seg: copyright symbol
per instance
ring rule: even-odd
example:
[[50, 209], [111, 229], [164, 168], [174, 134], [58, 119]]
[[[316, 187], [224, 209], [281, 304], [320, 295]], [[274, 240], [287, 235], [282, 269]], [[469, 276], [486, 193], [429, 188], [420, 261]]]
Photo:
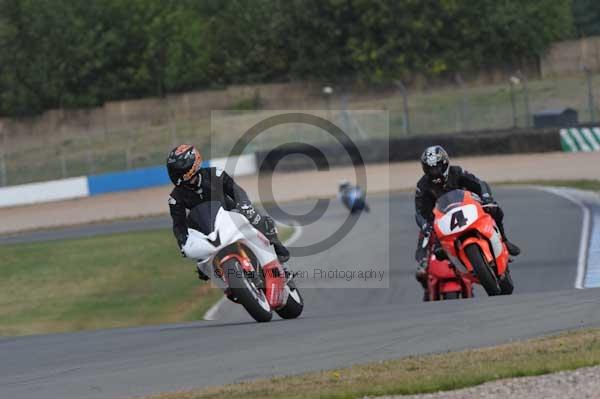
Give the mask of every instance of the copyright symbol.
[[[326, 171], [330, 169], [330, 164], [325, 153], [319, 148], [313, 145], [299, 142], [289, 142], [271, 149], [262, 160], [259, 169], [259, 199], [263, 204], [269, 203], [273, 213], [277, 214], [277, 219], [290, 219], [301, 225], [308, 225], [317, 221], [324, 215], [331, 201], [326, 198], [318, 198], [313, 209], [302, 215], [288, 213], [281, 208], [275, 199], [273, 193], [273, 173], [277, 165], [283, 158], [293, 155], [301, 155], [311, 159], [318, 171]], [[229, 154], [243, 154], [245, 148], [262, 133], [274, 127], [289, 124], [303, 124], [319, 128], [335, 139], [352, 163], [357, 184], [367, 191], [367, 180], [364, 160], [358, 148], [351, 138], [339, 127], [328, 120], [318, 116], [301, 112], [291, 112], [277, 115], [261, 120], [244, 133], [237, 141], [231, 150]], [[291, 254], [295, 257], [309, 256], [325, 251], [338, 243], [350, 232], [359, 219], [349, 214], [337, 230], [326, 238], [310, 245], [289, 247]], [[236, 157], [227, 157], [226, 170], [235, 170], [237, 161]], [[310, 192], [310, 187], [303, 187], [306, 191]]]

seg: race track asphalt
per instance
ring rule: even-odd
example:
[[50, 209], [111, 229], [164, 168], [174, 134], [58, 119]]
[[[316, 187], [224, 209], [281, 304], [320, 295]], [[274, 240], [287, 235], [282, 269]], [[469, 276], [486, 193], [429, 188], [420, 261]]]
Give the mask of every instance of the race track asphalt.
[[[412, 195], [403, 193], [375, 196], [370, 199], [372, 212], [359, 218], [353, 230], [336, 245], [315, 255], [295, 259], [291, 267], [304, 273], [299, 282], [305, 299], [305, 311], [300, 319], [257, 324], [238, 306], [227, 303], [216, 313], [217, 320], [183, 324], [77, 333], [0, 339], [0, 398], [91, 398], [124, 397], [223, 384], [267, 376], [292, 374], [408, 355], [483, 346], [585, 326], [600, 326], [600, 290], [574, 290], [582, 215], [579, 208], [567, 200], [540, 190], [523, 188], [497, 189], [496, 196], [505, 210], [508, 235], [523, 248], [523, 253], [511, 266], [516, 287], [514, 296], [489, 298], [480, 289], [473, 300], [419, 303], [422, 291], [413, 278], [415, 235]], [[316, 223], [305, 227], [294, 247], [317, 242], [330, 234], [347, 218], [347, 212], [335, 202]], [[129, 221], [78, 229], [72, 234], [94, 234], [140, 228], [139, 222], [156, 228], [168, 225], [168, 220], [163, 218], [150, 221]], [[324, 278], [315, 269], [331, 271], [370, 270], [385, 277], [382, 282], [340, 278]], [[309, 206], [305, 202], [285, 207], [296, 214]], [[34, 235], [20, 235], [20, 241], [42, 239]], [[61, 238], [71, 236], [63, 230]]]

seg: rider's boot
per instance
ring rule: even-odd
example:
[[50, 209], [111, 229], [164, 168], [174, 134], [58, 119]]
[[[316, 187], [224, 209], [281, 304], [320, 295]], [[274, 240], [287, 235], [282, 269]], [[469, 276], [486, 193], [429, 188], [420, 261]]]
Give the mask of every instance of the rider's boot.
[[519, 247], [506, 239], [505, 242], [506, 245], [509, 253], [512, 256], [517, 256], [519, 255], [521, 251]]
[[273, 246], [279, 261], [282, 265], [283, 264], [290, 260], [290, 255], [289, 251], [281, 242], [278, 237], [277, 233], [277, 229], [274, 222], [271, 217], [266, 216], [262, 219], [265, 222], [254, 226], [261, 231]]
[[274, 243], [273, 241], [272, 244], [277, 255], [278, 259], [281, 264], [283, 264], [289, 261], [290, 257], [290, 253], [288, 249], [277, 239]]
[[203, 281], [207, 281], [209, 280], [209, 276], [206, 275], [201, 269], [199, 265], [196, 266], [196, 271], [198, 275], [198, 278]]
[[423, 296], [423, 302], [429, 301], [428, 279], [427, 270], [427, 257], [420, 260], [415, 273], [415, 277], [418, 282], [422, 285], [424, 291]]
[[508, 251], [511, 256], [517, 256], [519, 255], [521, 251], [519, 247], [507, 239], [503, 224], [504, 223], [498, 223], [497, 221], [497, 225], [499, 229], [504, 242], [506, 244]]
[[429, 290], [427, 289], [425, 289], [423, 294], [423, 298], [422, 300], [423, 302], [427, 302], [430, 301], [429, 292]]

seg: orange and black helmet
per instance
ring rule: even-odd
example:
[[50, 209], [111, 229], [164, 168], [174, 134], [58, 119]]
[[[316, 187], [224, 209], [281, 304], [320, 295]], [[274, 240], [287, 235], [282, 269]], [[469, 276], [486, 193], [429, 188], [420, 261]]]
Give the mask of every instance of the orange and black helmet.
[[187, 144], [181, 144], [171, 151], [167, 159], [167, 168], [169, 176], [174, 185], [179, 186], [188, 186], [190, 181], [197, 175], [202, 163], [202, 158], [200, 153], [194, 146]]

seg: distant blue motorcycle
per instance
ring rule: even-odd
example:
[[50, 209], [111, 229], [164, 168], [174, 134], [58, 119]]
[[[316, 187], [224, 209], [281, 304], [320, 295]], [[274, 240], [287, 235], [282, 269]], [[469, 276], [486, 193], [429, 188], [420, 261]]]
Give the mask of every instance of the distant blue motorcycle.
[[364, 191], [358, 186], [351, 185], [348, 181], [344, 180], [339, 183], [338, 197], [342, 203], [346, 206], [350, 213], [358, 213], [362, 211], [370, 212], [370, 208], [366, 201], [366, 195]]

